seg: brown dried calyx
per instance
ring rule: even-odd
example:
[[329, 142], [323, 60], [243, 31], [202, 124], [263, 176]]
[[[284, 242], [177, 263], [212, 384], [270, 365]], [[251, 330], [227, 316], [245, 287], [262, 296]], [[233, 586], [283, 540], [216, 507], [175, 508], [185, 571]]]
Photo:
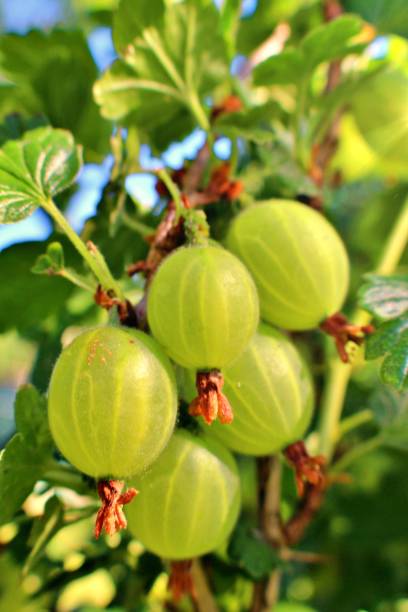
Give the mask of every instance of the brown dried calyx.
[[283, 454], [295, 471], [296, 483], [298, 494], [301, 498], [305, 492], [305, 484], [307, 483], [312, 486], [320, 489], [326, 487], [326, 476], [324, 468], [326, 462], [324, 456], [310, 456], [306, 449], [305, 445], [303, 441], [298, 441], [284, 448]]
[[123, 325], [130, 327], [138, 327], [138, 321], [136, 312], [129, 300], [120, 301], [112, 290], [105, 291], [99, 284], [94, 295], [94, 300], [97, 305], [109, 311], [114, 307], [116, 307], [120, 321]]
[[336, 313], [329, 317], [320, 325], [320, 329], [334, 338], [336, 347], [341, 360], [345, 363], [349, 363], [349, 356], [346, 350], [346, 346], [348, 342], [352, 342], [357, 345], [361, 345], [364, 341], [366, 335], [373, 333], [376, 329], [371, 325], [364, 325], [362, 326], [349, 323], [346, 317], [341, 313]]
[[171, 591], [173, 600], [177, 603], [185, 595], [189, 595], [194, 599], [196, 596], [193, 579], [191, 574], [192, 560], [183, 560], [181, 561], [175, 561], [171, 562], [171, 569], [168, 584], [168, 590]]
[[123, 505], [130, 503], [137, 494], [137, 490], [133, 488], [129, 488], [123, 493], [124, 482], [117, 480], [100, 480], [97, 486], [98, 494], [101, 500], [102, 505], [97, 514], [94, 532], [96, 538], [98, 539], [103, 529], [108, 535], [112, 535], [118, 531], [127, 527], [127, 521], [123, 511]]
[[218, 418], [222, 424], [228, 424], [232, 422], [233, 418], [233, 414], [231, 406], [228, 400], [222, 392], [222, 388], [224, 384], [223, 376], [219, 370], [214, 370], [198, 372], [196, 378], [196, 387], [199, 395], [190, 403], [189, 412], [191, 416], [202, 416], [208, 425]]

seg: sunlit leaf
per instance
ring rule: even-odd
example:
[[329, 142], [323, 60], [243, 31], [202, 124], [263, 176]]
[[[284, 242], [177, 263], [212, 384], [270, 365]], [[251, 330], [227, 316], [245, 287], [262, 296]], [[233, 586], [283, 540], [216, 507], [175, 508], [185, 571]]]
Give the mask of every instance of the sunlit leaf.
[[45, 127], [26, 132], [21, 140], [8, 141], [0, 150], [0, 223], [13, 223], [21, 220], [30, 215], [39, 205], [68, 187], [73, 183], [81, 167], [82, 161], [80, 149], [76, 146], [72, 135], [67, 131]]

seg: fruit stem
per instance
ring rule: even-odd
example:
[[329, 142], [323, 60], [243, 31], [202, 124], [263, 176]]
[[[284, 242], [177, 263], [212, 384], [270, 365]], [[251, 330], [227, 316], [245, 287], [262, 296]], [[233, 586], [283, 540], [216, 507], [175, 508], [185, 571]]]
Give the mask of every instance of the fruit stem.
[[43, 208], [53, 219], [57, 223], [86, 262], [102, 286], [107, 290], [113, 290], [119, 299], [124, 300], [124, 295], [116, 280], [113, 277], [104, 258], [97, 248], [92, 242], [87, 246], [73, 229], [65, 217], [55, 204], [51, 198], [42, 203]]
[[[339, 432], [339, 425], [345, 397], [353, 366], [341, 362], [337, 359], [333, 359], [329, 365], [329, 373], [323, 395], [319, 432], [320, 446], [319, 452], [330, 461]], [[387, 275], [392, 273], [398, 264], [408, 242], [408, 198], [407, 198], [388, 238], [377, 266], [374, 273]], [[357, 325], [365, 325], [369, 323], [372, 315], [358, 308], [351, 320]]]

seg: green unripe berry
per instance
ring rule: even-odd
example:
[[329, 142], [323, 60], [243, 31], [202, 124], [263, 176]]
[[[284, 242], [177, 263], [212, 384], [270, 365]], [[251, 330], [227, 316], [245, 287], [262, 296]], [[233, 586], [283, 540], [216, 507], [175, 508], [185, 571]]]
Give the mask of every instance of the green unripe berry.
[[209, 432], [230, 449], [243, 454], [259, 456], [275, 453], [303, 436], [310, 422], [313, 410], [314, 396], [311, 377], [307, 367], [293, 343], [286, 336], [263, 323], [242, 355], [232, 364], [224, 369], [225, 390], [233, 409], [234, 421], [226, 427], [214, 421]]
[[109, 327], [103, 327], [86, 331], [77, 337], [60, 355], [53, 370], [49, 388], [48, 411], [51, 432], [60, 451], [79, 470], [96, 478], [124, 478], [142, 470], [156, 459], [167, 443], [174, 428], [177, 409], [177, 398], [174, 375], [169, 361], [155, 341], [142, 332]]
[[[224, 369], [224, 389], [230, 401], [234, 414], [234, 420], [226, 427], [215, 421], [207, 431], [209, 436], [214, 436], [228, 448], [244, 455], [261, 456], [275, 453], [291, 443], [303, 437], [311, 418], [314, 404], [314, 394], [311, 375], [304, 360], [295, 346], [284, 334], [266, 324], [261, 324], [248, 346], [238, 359]], [[194, 395], [194, 371], [177, 368], [177, 376], [180, 394], [184, 400], [189, 402]]]
[[234, 255], [221, 248], [210, 246], [182, 247], [164, 260], [155, 275], [149, 291], [147, 308], [148, 322], [153, 334], [174, 361], [188, 368], [204, 369], [221, 368], [239, 355], [245, 348], [256, 329], [259, 317], [258, 299], [255, 286], [246, 268]]
[[348, 290], [349, 274], [349, 264], [347, 254], [342, 241], [333, 227], [320, 213], [295, 201], [277, 200], [270, 200], [250, 207], [244, 211], [233, 221], [227, 240], [229, 249], [240, 257], [252, 274], [258, 289], [262, 318], [271, 323], [289, 330], [304, 330], [314, 328], [341, 308]]
[[368, 79], [364, 86], [359, 88], [351, 100], [351, 108], [360, 131], [372, 149], [387, 161], [394, 161], [402, 165], [408, 164], [408, 77], [402, 72], [394, 69], [379, 73]]
[[231, 454], [215, 441], [194, 436], [183, 430], [177, 430], [165, 450], [154, 464], [143, 474], [133, 479], [131, 484], [141, 491], [136, 502], [126, 508], [128, 526], [133, 535], [149, 550], [162, 557], [173, 560], [188, 559], [205, 554], [219, 547], [232, 531], [240, 509], [240, 480], [235, 462]]

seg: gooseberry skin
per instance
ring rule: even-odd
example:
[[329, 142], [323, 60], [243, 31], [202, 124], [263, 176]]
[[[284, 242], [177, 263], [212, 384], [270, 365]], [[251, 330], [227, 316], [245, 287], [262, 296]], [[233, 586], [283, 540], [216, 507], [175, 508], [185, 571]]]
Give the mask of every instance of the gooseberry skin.
[[343, 242], [331, 224], [318, 212], [298, 202], [286, 200], [270, 200], [252, 206], [240, 213], [232, 223], [227, 239], [228, 248], [244, 261], [257, 285], [260, 302], [261, 317], [268, 322], [288, 330], [304, 330], [316, 328], [328, 317], [340, 310], [348, 290], [349, 278], [349, 261]]
[[[226, 427], [215, 421], [208, 430], [208, 435], [215, 438], [232, 451], [245, 455], [262, 456], [276, 453], [295, 441], [302, 438], [310, 422], [314, 404], [314, 392], [311, 375], [307, 366], [293, 342], [282, 333], [266, 324], [261, 324], [248, 346], [238, 359], [224, 369], [225, 391], [231, 403], [234, 413], [234, 420]], [[177, 375], [182, 397], [188, 402], [194, 393], [194, 371], [178, 370]]]
[[60, 354], [53, 371], [48, 392], [48, 413], [51, 432], [58, 448], [68, 461], [84, 473], [96, 478], [125, 478], [145, 468], [154, 461], [167, 444], [174, 428], [177, 411], [177, 395], [173, 370], [169, 360], [154, 340], [142, 332], [111, 327], [100, 327], [83, 332]]
[[302, 438], [310, 422], [314, 404], [314, 394], [311, 376], [305, 363], [293, 343], [280, 332], [263, 323], [245, 351], [236, 361], [224, 370], [225, 388], [234, 411], [234, 421], [227, 427], [220, 426], [219, 422], [214, 422], [209, 433], [213, 435], [229, 449], [247, 455], [261, 456], [275, 453], [295, 441]]
[[239, 475], [235, 461], [230, 453], [217, 442], [209, 439], [195, 436], [184, 430], [177, 430], [164, 451], [153, 465], [143, 474], [131, 480], [131, 485], [141, 490], [137, 502], [126, 507], [129, 531], [150, 551], [164, 558], [174, 560], [188, 559], [205, 554], [219, 547], [232, 531], [239, 513], [241, 500]]
[[387, 161], [396, 162], [402, 166], [408, 164], [408, 78], [403, 72], [395, 69], [389, 69], [375, 75], [368, 79], [364, 86], [359, 88], [351, 99], [351, 108], [362, 135], [373, 150]]
[[149, 325], [153, 334], [173, 360], [184, 367], [202, 370], [222, 367], [238, 356], [245, 348], [256, 329], [259, 319], [259, 303], [255, 285], [244, 265], [233, 255], [224, 249], [212, 246], [181, 247], [164, 260], [156, 273], [149, 290], [147, 304], [147, 313]]

